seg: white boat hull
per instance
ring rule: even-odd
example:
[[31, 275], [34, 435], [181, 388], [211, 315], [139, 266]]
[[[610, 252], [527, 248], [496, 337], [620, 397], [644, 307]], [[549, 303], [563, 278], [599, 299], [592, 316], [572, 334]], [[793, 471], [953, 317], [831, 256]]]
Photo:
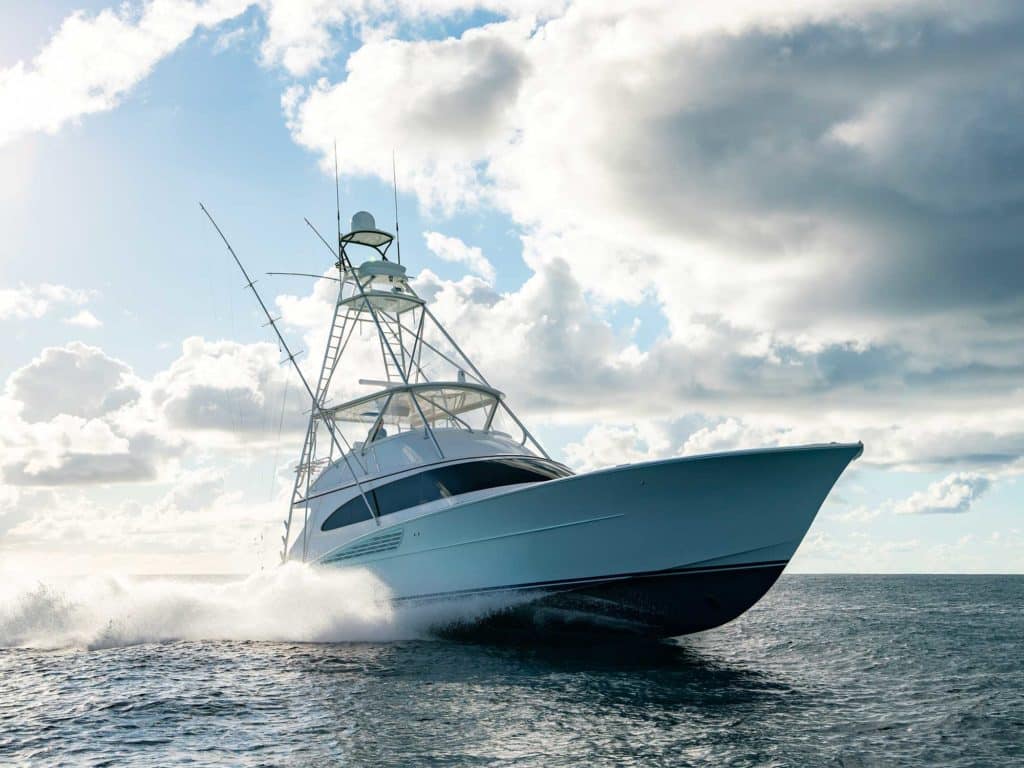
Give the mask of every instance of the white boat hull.
[[662, 637], [702, 631], [734, 619], [763, 597], [793, 556], [835, 481], [862, 449], [860, 444], [827, 445], [742, 451], [636, 464], [524, 486], [389, 524], [387, 516], [372, 531], [318, 558], [323, 567], [367, 567], [386, 583], [398, 602], [446, 599], [513, 594], [516, 606], [497, 617], [498, 621], [532, 624], [551, 622], [609, 628]]

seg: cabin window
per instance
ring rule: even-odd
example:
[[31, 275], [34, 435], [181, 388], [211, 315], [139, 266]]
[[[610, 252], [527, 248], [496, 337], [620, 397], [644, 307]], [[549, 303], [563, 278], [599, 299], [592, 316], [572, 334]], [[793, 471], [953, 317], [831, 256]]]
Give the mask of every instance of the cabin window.
[[[377, 487], [366, 492], [366, 497], [381, 516], [440, 499], [485, 489], [530, 482], [539, 482], [569, 475], [568, 471], [560, 467], [534, 460], [533, 459], [491, 459], [430, 469]], [[371, 519], [371, 515], [360, 495], [339, 507], [322, 524], [321, 531], [333, 530], [358, 522]]]
[[[361, 495], [347, 502], [334, 511], [324, 522], [321, 527], [321, 531], [327, 531], [347, 526], [365, 520], [373, 519]], [[367, 492], [366, 497], [370, 504], [374, 503], [372, 492]]]

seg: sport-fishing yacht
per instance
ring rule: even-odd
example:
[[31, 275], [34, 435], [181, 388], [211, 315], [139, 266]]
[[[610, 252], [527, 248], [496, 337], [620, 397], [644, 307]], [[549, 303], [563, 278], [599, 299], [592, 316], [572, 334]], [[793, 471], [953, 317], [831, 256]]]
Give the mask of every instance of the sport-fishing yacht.
[[[509, 599], [506, 613], [539, 629], [577, 627], [667, 637], [706, 630], [734, 619], [759, 600], [783, 572], [840, 474], [862, 451], [862, 444], [833, 444], [735, 451], [638, 463], [578, 474], [551, 457], [512, 410], [504, 395], [470, 360], [416, 292], [400, 259], [388, 259], [393, 235], [377, 228], [370, 213], [355, 214], [350, 232], [338, 235], [336, 276], [338, 291], [316, 387], [306, 384], [312, 407], [284, 531], [282, 560], [310, 563], [326, 568], [365, 568], [388, 585], [396, 601], [463, 600], [489, 596]], [[340, 383], [343, 359], [375, 367], [376, 375], [345, 386]], [[370, 256], [356, 264], [357, 250]]]

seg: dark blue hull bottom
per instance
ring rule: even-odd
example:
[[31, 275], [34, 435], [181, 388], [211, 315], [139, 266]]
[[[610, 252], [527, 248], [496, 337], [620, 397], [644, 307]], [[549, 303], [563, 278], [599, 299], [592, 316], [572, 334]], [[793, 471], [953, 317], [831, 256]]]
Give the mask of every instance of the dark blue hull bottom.
[[708, 568], [683, 568], [651, 573], [609, 576], [585, 581], [535, 585], [519, 585], [503, 590], [525, 597], [524, 593], [536, 593], [537, 597], [495, 612], [472, 623], [447, 627], [444, 634], [489, 639], [543, 636], [558, 638], [567, 636], [624, 635], [652, 638], [664, 638], [704, 631], [731, 621], [753, 606], [772, 587], [786, 565], [785, 560]]

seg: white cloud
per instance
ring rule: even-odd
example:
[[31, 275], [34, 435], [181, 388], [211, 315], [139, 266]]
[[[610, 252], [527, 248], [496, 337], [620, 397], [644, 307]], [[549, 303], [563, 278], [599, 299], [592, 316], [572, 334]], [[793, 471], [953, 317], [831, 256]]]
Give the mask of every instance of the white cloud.
[[[171, 429], [191, 433], [194, 440], [200, 432], [221, 444], [235, 443], [241, 439], [250, 446], [257, 441], [275, 436], [279, 425], [289, 432], [306, 428], [306, 397], [298, 384], [290, 385], [291, 372], [280, 365], [280, 354], [275, 345], [268, 343], [246, 345], [228, 341], [208, 341], [198, 337], [191, 337], [183, 342], [181, 355], [152, 379], [148, 397]], [[289, 387], [291, 397], [285, 397]], [[282, 420], [282, 402], [285, 406]]]
[[598, 424], [590, 428], [580, 441], [567, 444], [565, 454], [568, 464], [581, 472], [617, 465], [662, 458], [671, 451], [671, 437], [661, 425], [648, 423], [626, 425]]
[[[603, 420], [625, 427], [646, 421], [674, 434], [663, 455], [688, 454], [769, 445], [862, 440], [866, 446], [865, 461], [882, 465], [945, 466], [958, 461], [994, 467], [1024, 455], [1024, 409], [1014, 400], [993, 403], [1001, 418], [992, 419], [993, 410], [979, 409], [976, 397], [958, 390], [916, 400], [901, 396], [907, 374], [901, 362], [883, 351], [844, 345], [807, 351], [719, 324], [708, 324], [705, 338], [684, 343], [674, 339], [658, 339], [641, 355], [628, 355], [633, 339], [615, 332], [582, 290], [565, 261], [535, 263], [536, 272], [519, 290], [498, 296], [475, 277], [443, 282], [427, 270], [413, 283], [486, 376], [501, 372], [500, 384], [516, 406], [531, 416], [585, 424]], [[689, 413], [686, 430], [672, 425]]]
[[481, 183], [479, 160], [513, 137], [510, 109], [523, 82], [527, 66], [522, 43], [531, 30], [531, 21], [514, 21], [467, 30], [460, 38], [431, 41], [370, 40], [348, 58], [347, 76], [344, 82], [333, 85], [323, 80], [304, 92], [288, 91], [283, 102], [292, 136], [299, 144], [323, 154], [327, 163], [337, 135], [340, 166], [346, 174], [371, 174], [391, 178], [391, 148], [398, 148], [401, 168], [400, 187], [414, 190], [424, 201], [451, 209], [463, 202], [477, 200]]
[[[482, 9], [515, 16], [553, 13], [564, 5], [560, 0], [319, 0], [133, 0], [92, 13], [78, 10], [66, 17], [54, 35], [31, 61], [20, 61], [0, 70], [0, 146], [34, 131], [52, 133], [84, 116], [112, 109], [165, 58], [202, 28], [211, 29], [257, 5], [261, 10], [266, 34], [260, 44], [261, 61], [268, 67], [281, 67], [292, 77], [306, 77], [338, 50], [340, 34], [347, 29], [361, 32], [365, 39], [379, 37], [379, 30], [393, 27], [396, 18], [413, 21], [431, 20]], [[236, 29], [216, 36], [213, 52], [223, 52], [254, 32], [255, 27]]]
[[869, 523], [879, 518], [882, 513], [882, 508], [862, 505], [859, 505], [835, 516], [840, 520], [849, 523], [859, 523], [857, 524]]
[[[447, 282], [426, 269], [413, 279], [415, 288], [484, 373], [507, 393], [512, 404], [527, 419], [567, 424], [595, 424], [662, 435], [655, 455], [648, 446], [637, 449], [647, 458], [774, 445], [863, 440], [866, 463], [915, 469], [960, 465], [992, 468], [1009, 465], [1024, 453], [1024, 409], [1014, 400], [998, 402], [998, 420], [972, 394], [958, 391], [915, 400], [901, 396], [907, 374], [901, 359], [884, 350], [841, 345], [801, 350], [772, 338], [709, 322], [704, 337], [684, 342], [660, 337], [641, 354], [628, 331], [616, 332], [603, 316], [601, 306], [589, 300], [566, 262], [532, 260], [536, 272], [519, 290], [501, 294], [475, 275]], [[304, 331], [308, 377], [315, 375], [337, 285], [323, 280], [307, 296], [281, 296], [277, 303], [285, 323]], [[352, 347], [351, 381], [337, 381], [333, 401], [366, 392], [355, 381], [360, 375], [372, 378], [380, 360], [379, 350], [357, 338]], [[606, 458], [582, 445], [572, 448], [574, 464], [591, 466], [627, 460]]]
[[302, 77], [312, 73], [339, 48], [339, 31], [352, 26], [368, 41], [380, 39], [381, 30], [392, 30], [400, 22], [413, 25], [431, 20], [468, 14], [475, 10], [489, 11], [508, 17], [552, 16], [564, 8], [566, 0], [262, 0], [268, 32], [260, 50], [265, 65], [283, 67], [291, 76]]
[[6, 390], [9, 397], [22, 405], [21, 417], [30, 422], [47, 421], [61, 414], [87, 419], [103, 416], [139, 398], [138, 383], [127, 364], [108, 356], [99, 349], [76, 341], [65, 346], [46, 348], [29, 364], [14, 371], [8, 379]]
[[483, 255], [482, 250], [478, 247], [468, 245], [458, 238], [447, 236], [435, 231], [426, 231], [424, 237], [428, 249], [441, 259], [450, 262], [463, 264], [473, 273], [479, 276], [488, 283], [493, 285], [495, 280], [495, 270], [493, 264]]
[[[760, 332], [771, 329], [793, 344], [898, 342], [924, 349], [934, 343], [904, 312], [910, 303], [944, 314], [937, 337], [963, 327], [965, 317], [952, 309], [1000, 294], [1020, 305], [1022, 289], [1009, 251], [1014, 237], [981, 227], [993, 240], [982, 250], [992, 269], [968, 270], [979, 249], [964, 250], [961, 230], [940, 232], [951, 224], [944, 190], [969, 188], [990, 217], [1021, 192], [1014, 173], [985, 177], [986, 155], [998, 144], [1015, 159], [1021, 148], [1010, 132], [992, 137], [975, 133], [993, 109], [1016, 115], [1022, 105], [1012, 93], [987, 85], [995, 60], [1018, 67], [1013, 48], [987, 46], [987, 37], [1021, 21], [1008, 5], [976, 9], [892, 3], [723, 3], [711, 10], [660, 1], [611, 7], [583, 1], [538, 27], [514, 21], [470, 30], [457, 39], [419, 41], [371, 40], [350, 57], [345, 81], [290, 93], [286, 111], [295, 140], [329, 158], [332, 139], [338, 136], [345, 172], [389, 177], [388, 147], [403, 147], [404, 182], [426, 205], [497, 203], [527, 230], [542, 258], [566, 258], [587, 293], [632, 302], [653, 291], [678, 339], [700, 334], [707, 316]], [[870, 117], [878, 163], [861, 156], [867, 133], [849, 128]], [[955, 53], [966, 48], [985, 58], [969, 71], [957, 66]], [[940, 115], [950, 100], [962, 106], [955, 133]], [[1019, 332], [997, 346], [1004, 361], [1022, 340]], [[910, 279], [895, 266], [909, 260], [919, 267]], [[936, 29], [924, 45], [919, 30]]]
[[915, 493], [905, 500], [896, 504], [893, 510], [898, 514], [935, 514], [948, 513], [961, 514], [970, 511], [972, 505], [991, 487], [991, 480], [988, 476], [977, 473], [961, 473], [950, 474], [941, 480], [931, 484], [926, 490]]
[[[17, 523], [7, 530], [8, 546], [16, 544], [21, 548], [41, 548], [58, 551], [77, 548], [86, 551], [96, 549], [133, 550], [136, 554], [157, 553], [186, 554], [197, 551], [233, 556], [237, 560], [249, 560], [262, 535], [267, 546], [273, 548], [275, 536], [271, 532], [279, 522], [284, 496], [258, 500], [226, 488], [220, 473], [209, 468], [178, 472], [160, 486], [164, 490], [149, 501], [125, 499], [117, 503], [101, 503], [82, 489], [68, 488], [42, 492], [22, 490]], [[0, 504], [0, 525], [4, 519]]]
[[700, 454], [772, 446], [794, 442], [793, 437], [782, 430], [765, 429], [752, 426], [734, 418], [730, 418], [714, 426], [701, 428], [689, 436], [682, 449], [683, 454]]
[[89, 329], [95, 329], [101, 327], [103, 324], [93, 313], [87, 310], [82, 310], [72, 316], [66, 319], [66, 323]]
[[204, 3], [185, 0], [153, 0], [141, 6], [126, 5], [105, 9], [94, 15], [78, 10], [65, 18], [59, 29], [31, 62], [20, 61], [0, 71], [0, 146], [30, 132], [54, 133], [67, 123], [86, 115], [111, 109], [168, 54], [188, 39], [199, 26], [211, 27], [242, 12], [248, 4], [248, 0], [208, 0]]
[[0, 319], [39, 319], [55, 308], [63, 306], [79, 306], [86, 303], [92, 297], [90, 292], [59, 285], [44, 283], [34, 287], [23, 284], [16, 288], [0, 289]]
[[[442, 212], [473, 205], [496, 205], [520, 228], [531, 277], [520, 289], [501, 295], [493, 288], [493, 267], [478, 249], [430, 232], [427, 246], [476, 273], [451, 282], [425, 271], [415, 283], [458, 339], [526, 418], [593, 426], [565, 452], [579, 468], [679, 454], [774, 444], [863, 439], [868, 463], [906, 467], [978, 468], [985, 474], [959, 472], [883, 511], [965, 510], [986, 489], [985, 479], [1024, 455], [1020, 349], [1024, 341], [1018, 221], [1004, 214], [1020, 206], [1020, 177], [1020, 92], [1004, 85], [1020, 73], [1018, 8], [1004, 4], [834, 3], [721, 3], [710, 9], [652, 0], [624, 5], [581, 2], [553, 10], [466, 2], [266, 2], [262, 61], [301, 79], [318, 69], [351, 29], [363, 36], [341, 82], [289, 83], [281, 102], [295, 140], [331, 163], [330, 146], [337, 135], [344, 173], [391, 178], [390, 150], [398, 147], [401, 187]], [[67, 402], [27, 375], [4, 403], [3, 467], [21, 484], [168, 478], [182, 455], [212, 449], [228, 454], [262, 440], [278, 415], [285, 381], [274, 347], [190, 339], [177, 360], [150, 380], [79, 350], [72, 376], [87, 397]], [[244, 3], [163, 2], [69, 17], [37, 58], [0, 72], [0, 142], [33, 130], [53, 131], [83, 114], [113, 107], [166, 55], [196, 31], [242, 10]], [[279, 298], [286, 324], [305, 335], [308, 371], [316, 368], [336, 285], [322, 281], [311, 295]], [[86, 302], [64, 288], [0, 290], [0, 317], [29, 318]], [[473, 7], [496, 10], [512, 19], [441, 40], [388, 38], [423, 32], [411, 21], [440, 17]], [[610, 318], [626, 304], [655, 304], [668, 325], [661, 337], [643, 344]], [[301, 430], [304, 398], [294, 383], [285, 429]], [[883, 507], [850, 511], [850, 519], [869, 520]]]
[[[877, 232], [903, 238], [892, 226], [866, 226], [851, 183], [899, 191], [925, 206], [937, 187], [907, 141], [908, 122], [920, 127], [922, 147], [946, 141], [927, 130], [943, 121], [905, 118], [935, 113], [947, 94], [979, 109], [978, 75], [971, 69], [938, 94], [926, 73], [947, 66], [948, 46], [975, 44], [1005, 9], [957, 10], [954, 24], [931, 7], [818, 3], [716, 6], [712, 12], [656, 2], [616, 8], [581, 2], [564, 9], [452, 2], [331, 4], [265, 3], [267, 60], [304, 73], [331, 54], [338, 25], [435, 18], [473, 6], [506, 12], [513, 20], [471, 29], [456, 38], [405, 41], [370, 35], [347, 62], [344, 82], [290, 87], [282, 100], [295, 140], [328, 158], [337, 133], [345, 172], [390, 176], [389, 148], [399, 146], [404, 184], [429, 205], [497, 204], [524, 229], [524, 256], [535, 274], [520, 290], [501, 296], [488, 286], [494, 269], [479, 250], [432, 231], [427, 245], [483, 277], [447, 283], [424, 273], [419, 284], [485, 370], [509, 372], [506, 387], [528, 412], [570, 420], [661, 420], [668, 430], [667, 412], [699, 415], [704, 421], [670, 450], [688, 452], [798, 440], [865, 438], [868, 460], [887, 464], [1012, 461], [1024, 448], [1024, 413], [1006, 393], [1022, 338], [1018, 323], [960, 314], [897, 317], [867, 305], [854, 319], [841, 313], [846, 297], [821, 305], [839, 275], [872, 275], [880, 269], [849, 254], [880, 253]], [[197, 5], [166, 0], [138, 9], [69, 18], [49, 46], [77, 51], [67, 40], [119, 36], [128, 52], [155, 34], [154, 55], [196, 28], [241, 11], [242, 3]], [[228, 433], [264, 418], [269, 406], [259, 380], [218, 379], [177, 362], [183, 373], [160, 413], [176, 428]], [[641, 351], [630, 331], [617, 331], [604, 310], [616, 302], [655, 301], [669, 323], [667, 333]], [[313, 296], [280, 298], [286, 321], [304, 330], [314, 369], [334, 285], [324, 282]], [[0, 295], [0, 311], [14, 317], [41, 313], [39, 298], [20, 291]], [[821, 208], [816, 183], [828, 170], [845, 196]], [[253, 367], [209, 346], [201, 353], [236, 371]], [[850, 81], [838, 94], [818, 82], [829, 67]], [[1004, 205], [1016, 187], [999, 176], [990, 198]], [[914, 62], [891, 76], [881, 76], [896, 51]], [[934, 23], [942, 34], [913, 46], [915, 29]], [[967, 141], [948, 148], [966, 158], [982, 143]], [[1010, 97], [990, 94], [996, 106], [1013, 107]], [[838, 152], [865, 152], [859, 165]], [[890, 175], [903, 157], [907, 178]]]
[[221, 456], [250, 455], [255, 448], [277, 444], [280, 433], [293, 436], [306, 425], [306, 398], [280, 366], [276, 348], [270, 344], [245, 345], [192, 338], [185, 341], [179, 357], [148, 381], [136, 375], [128, 365], [105, 354], [101, 349], [76, 342], [48, 349], [9, 376], [0, 405], [0, 412], [5, 428], [0, 437], [0, 471], [5, 482], [20, 486], [82, 486], [111, 483], [161, 481], [185, 456], [194, 460], [212, 450]]
[[[419, 284], [484, 371], [503, 371], [503, 386], [526, 411], [567, 420], [673, 420], [666, 413], [700, 414], [704, 424], [672, 449], [690, 452], [779, 443], [863, 439], [866, 461], [901, 466], [1000, 466], [1024, 452], [1024, 411], [1018, 398], [1024, 285], [1013, 247], [1022, 233], [1004, 211], [1021, 192], [1015, 160], [1023, 156], [1018, 138], [997, 128], [1024, 108], [1015, 92], [991, 86], [991, 71], [1017, 71], [1022, 64], [1005, 31], [1024, 24], [1013, 5], [974, 7], [912, 3], [723, 3], [711, 10], [655, 1], [623, 6], [578, 2], [555, 18], [494, 23], [445, 40], [369, 40], [349, 58], [345, 80], [288, 92], [285, 108], [294, 139], [330, 161], [330, 145], [337, 134], [345, 172], [390, 178], [389, 147], [403, 147], [404, 184], [427, 206], [497, 205], [523, 230], [524, 257], [535, 275], [519, 290], [500, 297], [469, 278], [453, 283], [426, 278]], [[643, 350], [608, 320], [607, 306], [655, 302], [669, 327]], [[961, 218], [948, 215], [969, 199]], [[975, 189], [964, 198], [948, 189]]]
[[4, 483], [21, 486], [61, 486], [153, 481], [158, 478], [165, 464], [180, 455], [181, 447], [146, 431], [128, 431], [105, 419], [87, 419], [62, 414], [48, 421], [32, 423], [8, 420], [5, 433], [0, 441], [0, 469]]
[[32, 514], [28, 501], [17, 489], [0, 483], [0, 541], [9, 532], [30, 518]]
[[254, 24], [249, 26], [240, 26], [230, 30], [220, 33], [217, 37], [213, 47], [213, 53], [218, 54], [223, 53], [232, 49], [238, 46], [257, 33], [258, 27]]
[[1007, 537], [982, 539], [969, 534], [952, 541], [938, 541], [919, 538], [887, 538], [865, 530], [844, 529], [840, 535], [833, 535], [820, 531], [814, 526], [800, 548], [786, 572], [812, 573], [1019, 573], [1024, 566], [1024, 540], [1017, 532]]
[[326, 0], [299, 0], [295, 2], [283, 2], [272, 0], [265, 6], [265, 15], [268, 33], [260, 48], [264, 63], [269, 66], [280, 65], [293, 76], [301, 76], [307, 74], [321, 63], [333, 50], [332, 29], [341, 26], [349, 17], [350, 12], [359, 4]]

